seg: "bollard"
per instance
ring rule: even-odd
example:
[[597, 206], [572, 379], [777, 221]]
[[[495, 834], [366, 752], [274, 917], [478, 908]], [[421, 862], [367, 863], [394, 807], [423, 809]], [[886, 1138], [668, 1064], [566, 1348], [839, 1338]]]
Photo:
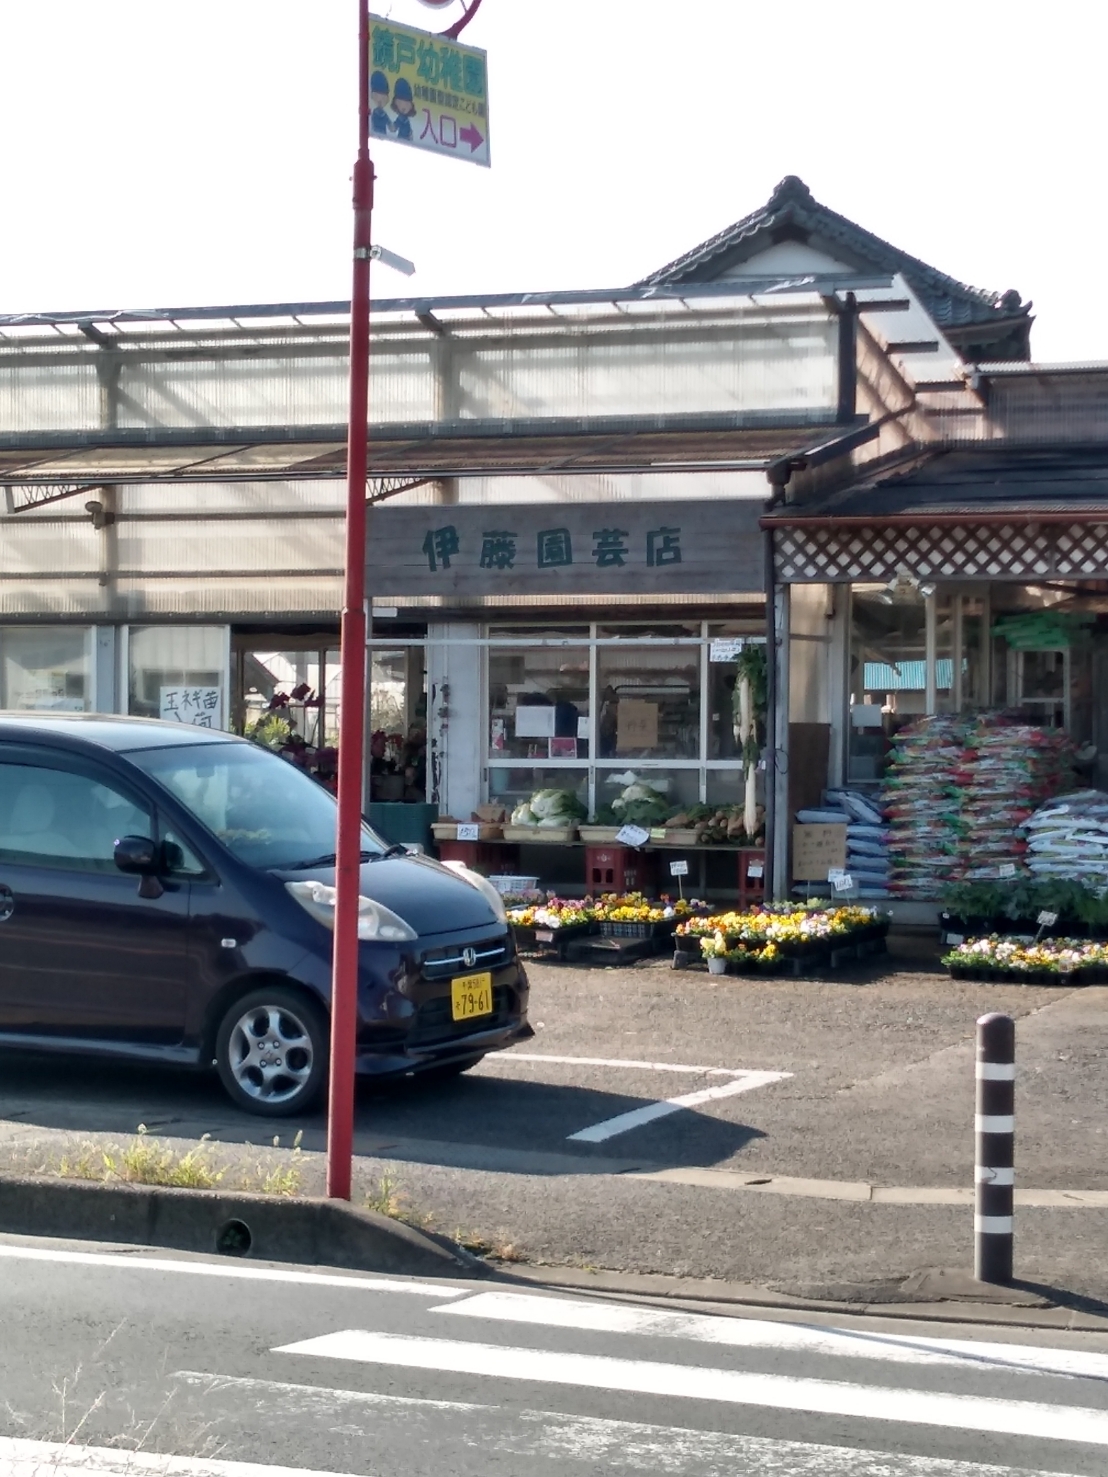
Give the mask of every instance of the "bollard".
[[994, 1013], [982, 1016], [977, 1023], [975, 1134], [976, 1138], [974, 1244], [974, 1276], [979, 1281], [995, 1284], [1010, 1284], [1013, 1276], [1013, 1251], [1015, 1022], [1010, 1016]]

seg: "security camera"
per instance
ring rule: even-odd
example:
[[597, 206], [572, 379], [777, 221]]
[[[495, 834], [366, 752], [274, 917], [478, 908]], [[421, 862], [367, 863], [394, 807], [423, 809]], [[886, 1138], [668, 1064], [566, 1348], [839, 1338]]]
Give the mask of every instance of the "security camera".
[[85, 503], [85, 510], [90, 516], [94, 528], [99, 530], [114, 523], [116, 516], [114, 512], [105, 510], [102, 503], [96, 500]]

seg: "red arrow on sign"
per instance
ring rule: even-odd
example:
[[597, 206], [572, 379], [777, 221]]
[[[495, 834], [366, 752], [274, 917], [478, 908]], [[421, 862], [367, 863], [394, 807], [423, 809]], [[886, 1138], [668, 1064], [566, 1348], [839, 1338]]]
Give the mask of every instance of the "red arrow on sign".
[[469, 144], [471, 153], [476, 151], [485, 141], [482, 135], [474, 125], [468, 125], [459, 130], [459, 135], [461, 139]]

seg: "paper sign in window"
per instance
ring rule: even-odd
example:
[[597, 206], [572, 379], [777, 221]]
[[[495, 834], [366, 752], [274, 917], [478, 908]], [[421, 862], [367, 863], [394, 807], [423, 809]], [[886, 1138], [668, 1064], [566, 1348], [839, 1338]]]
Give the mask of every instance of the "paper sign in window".
[[620, 751], [656, 748], [658, 743], [659, 713], [658, 704], [638, 699], [620, 698], [617, 711], [617, 747]]
[[516, 708], [515, 723], [515, 733], [517, 738], [553, 738], [555, 733], [555, 717], [556, 711], [553, 705], [521, 705]]

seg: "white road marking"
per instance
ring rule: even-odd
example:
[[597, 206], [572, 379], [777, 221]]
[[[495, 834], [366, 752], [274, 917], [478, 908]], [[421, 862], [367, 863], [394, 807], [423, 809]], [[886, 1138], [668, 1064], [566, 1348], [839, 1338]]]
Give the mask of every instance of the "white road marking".
[[103, 1473], [131, 1477], [149, 1473], [151, 1477], [337, 1477], [334, 1473], [313, 1472], [303, 1469], [196, 1457], [160, 1455], [152, 1453], [0, 1437], [0, 1473], [5, 1477], [66, 1477], [71, 1474]]
[[[538, 1410], [499, 1411], [496, 1407], [234, 1377], [218, 1377], [180, 1371], [174, 1378], [218, 1389], [241, 1390], [257, 1414], [285, 1415], [299, 1410], [311, 1415], [332, 1414], [349, 1422], [359, 1409], [373, 1409], [376, 1419], [368, 1434], [380, 1435], [381, 1425], [392, 1411], [407, 1430], [419, 1407], [484, 1417], [475, 1430], [468, 1429], [463, 1418], [451, 1424], [451, 1444], [533, 1460], [516, 1468], [528, 1472], [536, 1459], [588, 1462], [594, 1471], [628, 1469], [641, 1473], [688, 1477], [709, 1472], [726, 1472], [729, 1477], [1066, 1477], [1055, 1474], [936, 1458], [888, 1454], [875, 1451], [623, 1421]], [[505, 1423], [496, 1428], [487, 1417], [500, 1414]]]
[[603, 1121], [568, 1136], [568, 1141], [599, 1143], [685, 1108], [693, 1108], [710, 1101], [746, 1092], [785, 1079], [790, 1073], [749, 1071], [725, 1084], [654, 1102]]
[[387, 1292], [449, 1298], [463, 1295], [467, 1289], [424, 1283], [354, 1275], [347, 1276], [244, 1265], [240, 1263], [217, 1263], [182, 1261], [126, 1254], [90, 1253], [0, 1244], [0, 1258], [125, 1270], [136, 1270], [194, 1276], [292, 1284], [296, 1285]]
[[951, 1365], [996, 1374], [1020, 1371], [1070, 1378], [1108, 1379], [1108, 1354], [1092, 1351], [910, 1335], [795, 1323], [657, 1310], [639, 1306], [505, 1292], [483, 1292], [461, 1301], [428, 1310], [454, 1316], [560, 1328], [681, 1339], [736, 1348], [763, 1348], [918, 1365]]
[[518, 1052], [514, 1049], [497, 1057], [496, 1064], [518, 1061], [633, 1069], [650, 1071], [700, 1075], [713, 1075], [734, 1076], [743, 1075], [746, 1069], [731, 1069], [715, 1067], [621, 1059], [607, 1059]]
[[712, 1368], [395, 1335], [351, 1329], [280, 1347], [273, 1352], [305, 1355], [384, 1366], [634, 1393], [782, 1410], [1104, 1446], [1108, 1446], [1108, 1410], [883, 1387]]

